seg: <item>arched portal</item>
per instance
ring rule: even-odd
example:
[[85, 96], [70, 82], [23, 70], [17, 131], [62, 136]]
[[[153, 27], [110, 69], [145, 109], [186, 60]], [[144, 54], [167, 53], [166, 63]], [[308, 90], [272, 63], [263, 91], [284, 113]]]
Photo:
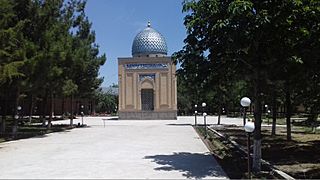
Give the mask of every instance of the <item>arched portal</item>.
[[154, 109], [154, 82], [153, 75], [149, 75], [143, 74], [145, 75], [140, 75], [141, 83], [140, 87], [141, 89], [141, 110], [144, 111], [153, 111]]

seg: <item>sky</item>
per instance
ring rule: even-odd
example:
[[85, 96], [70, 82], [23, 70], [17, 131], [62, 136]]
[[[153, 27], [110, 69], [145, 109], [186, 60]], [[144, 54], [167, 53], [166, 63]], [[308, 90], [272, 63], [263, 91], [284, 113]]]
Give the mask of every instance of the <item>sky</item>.
[[135, 36], [147, 26], [147, 22], [151, 20], [151, 27], [155, 29], [165, 37], [168, 48], [168, 56], [175, 52], [181, 50], [184, 45], [183, 41], [186, 36], [185, 26], [183, 24], [183, 20], [185, 15], [182, 11], [182, 4], [183, 0], [88, 0], [85, 11], [89, 19], [92, 23], [92, 30], [94, 30], [96, 34], [96, 42], [100, 47], [100, 54], [106, 54], [107, 60], [105, 64], [100, 69], [100, 77], [104, 77], [104, 81], [101, 87], [107, 87], [113, 84], [118, 84], [118, 70], [117, 57], [132, 57], [131, 53], [132, 43]]

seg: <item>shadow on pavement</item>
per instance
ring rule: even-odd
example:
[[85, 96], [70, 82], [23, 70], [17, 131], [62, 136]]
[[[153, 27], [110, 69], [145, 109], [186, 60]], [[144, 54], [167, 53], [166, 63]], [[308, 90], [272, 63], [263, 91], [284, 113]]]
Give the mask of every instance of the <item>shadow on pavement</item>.
[[178, 124], [170, 123], [172, 124], [167, 124], [165, 125], [174, 126], [191, 126], [193, 124], [188, 123], [180, 124], [176, 123]]
[[226, 176], [219, 165], [215, 161], [214, 163], [212, 155], [208, 154], [204, 154], [184, 152], [178, 152], [180, 153], [175, 153], [171, 155], [163, 155], [145, 156], [144, 159], [151, 159], [153, 163], [154, 162], [162, 166], [156, 167], [155, 170], [162, 171], [176, 171], [183, 172], [183, 176], [187, 178], [194, 178], [199, 179], [197, 178], [214, 177], [224, 177]]
[[107, 121], [111, 121], [120, 120], [117, 118], [103, 118], [106, 119]]

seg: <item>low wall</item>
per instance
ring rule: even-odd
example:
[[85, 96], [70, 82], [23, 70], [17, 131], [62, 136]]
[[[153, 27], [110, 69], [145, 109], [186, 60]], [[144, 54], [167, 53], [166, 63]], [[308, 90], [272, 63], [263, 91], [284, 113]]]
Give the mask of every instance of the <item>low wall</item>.
[[149, 111], [131, 112], [121, 112], [120, 110], [119, 115], [119, 120], [176, 120], [177, 118], [177, 111], [167, 111], [161, 112]]

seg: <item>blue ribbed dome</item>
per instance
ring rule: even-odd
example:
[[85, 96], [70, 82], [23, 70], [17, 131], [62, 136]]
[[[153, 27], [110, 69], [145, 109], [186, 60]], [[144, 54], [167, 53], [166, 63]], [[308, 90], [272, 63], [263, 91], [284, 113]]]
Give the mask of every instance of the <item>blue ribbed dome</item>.
[[167, 47], [166, 42], [163, 36], [158, 32], [152, 28], [150, 26], [150, 21], [147, 28], [138, 33], [134, 39], [132, 47], [132, 55], [134, 56], [145, 55], [156, 54], [167, 55]]

